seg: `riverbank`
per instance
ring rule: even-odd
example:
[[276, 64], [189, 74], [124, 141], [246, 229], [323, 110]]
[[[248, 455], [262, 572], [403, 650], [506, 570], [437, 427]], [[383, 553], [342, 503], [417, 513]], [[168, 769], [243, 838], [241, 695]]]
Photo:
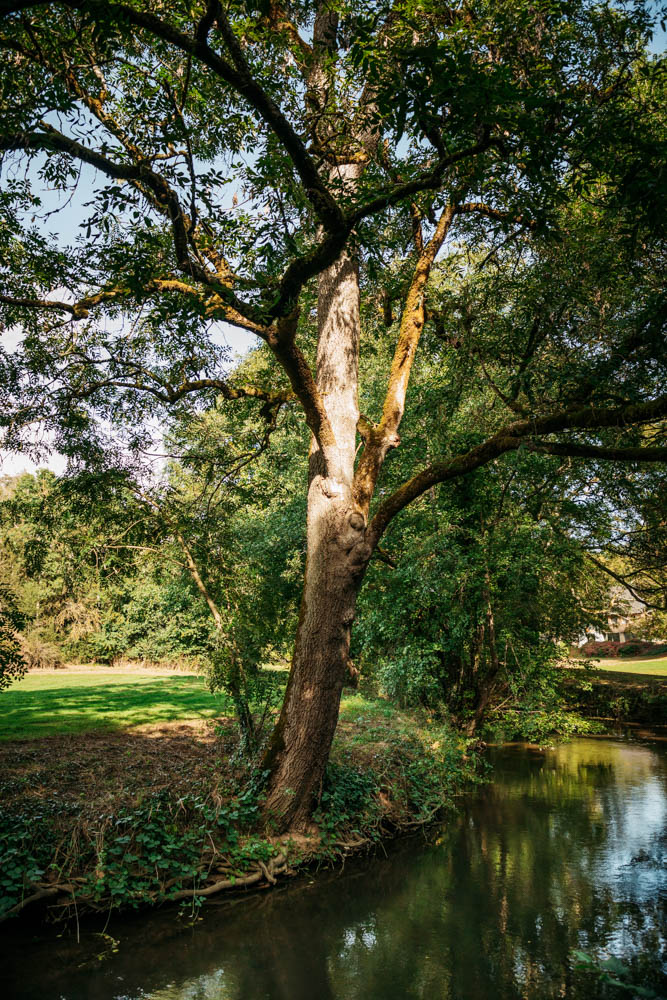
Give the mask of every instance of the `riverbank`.
[[[262, 777], [239, 751], [237, 729], [226, 713], [226, 698], [209, 694], [201, 677], [85, 667], [76, 671], [36, 672], [5, 693], [0, 768], [0, 920], [32, 914], [50, 920], [79, 919], [86, 914], [176, 904], [193, 914], [208, 897], [263, 889], [298, 872], [370, 849], [390, 837], [424, 826], [438, 816], [479, 772], [479, 758], [461, 735], [419, 713], [402, 712], [384, 699], [368, 700], [357, 694], [345, 696], [333, 753], [310, 835], [286, 837], [262, 823]], [[659, 726], [667, 716], [667, 678], [582, 670], [563, 670], [563, 692], [574, 712], [528, 713], [506, 710], [497, 722], [504, 739], [524, 738], [542, 745], [554, 729], [564, 734], [591, 730], [585, 718]]]
[[563, 695], [567, 706], [587, 718], [618, 723], [634, 723], [651, 727], [665, 726], [667, 719], [667, 677], [636, 672], [640, 668], [633, 664], [633, 671], [621, 672], [615, 664], [614, 671], [601, 668], [588, 670], [583, 668], [563, 669], [561, 678]]
[[[422, 836], [400, 838], [371, 858], [360, 857], [311, 876], [280, 881], [273, 891], [211, 901], [192, 921], [189, 908], [180, 920], [174, 908], [138, 914], [104, 914], [64, 928], [5, 924], [0, 933], [0, 982], [12, 1000], [147, 1000], [249, 1000], [258, 996], [270, 1000], [393, 1000], [397, 998], [527, 1000], [601, 1000], [630, 995], [634, 983], [643, 997], [667, 996], [661, 947], [667, 872], [661, 861], [664, 850], [664, 817], [667, 810], [667, 743], [643, 737], [585, 737], [541, 749], [524, 743], [488, 749], [494, 779], [457, 798], [456, 810]], [[624, 992], [609, 985], [607, 972], [626, 986]]]
[[387, 837], [424, 825], [452, 804], [454, 797], [477, 776], [478, 763], [458, 734], [423, 717], [357, 696], [345, 700], [329, 767], [310, 835], [285, 837], [260, 824], [262, 798], [261, 775], [249, 768], [239, 752], [235, 727], [227, 718], [158, 723], [115, 732], [87, 732], [0, 743], [1, 806], [0, 813], [0, 920], [32, 912], [57, 921], [92, 913], [177, 903], [193, 912], [210, 896], [268, 886], [312, 863], [324, 863], [373, 846]]

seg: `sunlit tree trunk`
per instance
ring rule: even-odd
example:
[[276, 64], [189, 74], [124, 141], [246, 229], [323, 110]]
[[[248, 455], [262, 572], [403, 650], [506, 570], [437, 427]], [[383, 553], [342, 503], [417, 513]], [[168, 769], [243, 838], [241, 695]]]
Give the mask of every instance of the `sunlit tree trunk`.
[[[323, 401], [336, 442], [321, 448], [313, 438], [309, 458], [306, 573], [291, 672], [281, 714], [266, 757], [271, 773], [267, 810], [282, 829], [307, 827], [314, 802], [320, 788], [336, 726], [342, 689], [351, 676], [349, 657], [350, 635], [357, 594], [371, 551], [365, 540], [366, 517], [352, 496], [358, 417], [358, 351], [360, 326], [358, 266], [352, 256], [346, 253], [320, 276], [318, 300], [318, 328], [317, 387]], [[360, 168], [352, 165], [340, 168], [345, 180], [353, 181]]]

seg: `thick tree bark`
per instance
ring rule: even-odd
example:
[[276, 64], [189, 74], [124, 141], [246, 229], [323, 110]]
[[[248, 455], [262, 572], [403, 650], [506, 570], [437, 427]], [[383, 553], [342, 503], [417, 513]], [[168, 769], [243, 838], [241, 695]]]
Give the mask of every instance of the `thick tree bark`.
[[[266, 811], [281, 830], [307, 828], [324, 773], [336, 727], [342, 689], [353, 673], [349, 659], [350, 635], [358, 590], [377, 539], [368, 531], [367, 516], [376, 480], [388, 450], [397, 445], [408, 380], [424, 321], [423, 292], [433, 263], [452, 222], [454, 210], [448, 207], [442, 214], [432, 238], [425, 247], [421, 245], [404, 313], [380, 424], [366, 427], [364, 452], [355, 474], [356, 435], [359, 422], [358, 395], [358, 367], [360, 318], [358, 266], [348, 250], [320, 276], [318, 294], [318, 343], [316, 387], [334, 441], [312, 438], [309, 467], [306, 574], [292, 667], [281, 714], [264, 761], [270, 773]], [[364, 169], [362, 163], [352, 162], [332, 167], [332, 180], [352, 189]]]
[[[349, 646], [357, 594], [371, 551], [365, 540], [366, 517], [352, 496], [358, 413], [358, 349], [360, 326], [358, 269], [354, 258], [346, 252], [320, 277], [318, 300], [318, 349], [316, 382], [335, 440], [330, 444], [319, 444], [313, 437], [309, 459], [306, 574], [292, 667], [281, 714], [264, 761], [271, 772], [266, 812], [281, 829], [306, 829], [324, 773], [337, 722], [342, 689], [350, 677]], [[346, 183], [354, 183], [361, 169], [357, 164], [337, 167]]]
[[317, 541], [309, 549], [307, 570], [291, 672], [280, 718], [272, 736], [265, 762], [271, 773], [266, 812], [280, 830], [303, 830], [308, 828], [313, 807], [320, 789], [337, 723], [342, 689], [349, 677], [349, 655], [350, 635], [359, 583], [365, 567], [362, 519], [342, 503], [325, 504], [317, 516]]

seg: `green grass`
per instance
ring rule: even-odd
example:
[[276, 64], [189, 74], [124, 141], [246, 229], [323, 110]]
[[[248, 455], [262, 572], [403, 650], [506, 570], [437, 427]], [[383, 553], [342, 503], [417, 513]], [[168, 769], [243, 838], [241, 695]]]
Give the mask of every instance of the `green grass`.
[[114, 676], [108, 673], [61, 672], [47, 674], [31, 673], [0, 694], [0, 740], [99, 730], [121, 729], [147, 723], [159, 723], [183, 719], [216, 717], [230, 712], [229, 698], [220, 693], [210, 694], [203, 677], [187, 675], [172, 675], [158, 676], [140, 671]]
[[595, 661], [597, 669], [606, 671], [641, 675], [660, 676], [667, 677], [667, 658], [651, 660], [624, 660], [622, 657], [617, 659], [602, 659]]
[[397, 717], [397, 708], [384, 700], [370, 700], [357, 692], [351, 693], [343, 693], [341, 701], [340, 714], [341, 719], [352, 722], [358, 718], [384, 720]]

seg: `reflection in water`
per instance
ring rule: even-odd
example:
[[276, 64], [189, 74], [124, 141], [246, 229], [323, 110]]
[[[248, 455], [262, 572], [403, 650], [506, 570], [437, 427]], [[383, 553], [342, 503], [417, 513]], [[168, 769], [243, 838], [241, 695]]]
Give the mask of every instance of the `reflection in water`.
[[206, 911], [194, 929], [184, 929], [172, 913], [109, 926], [120, 945], [118, 953], [100, 960], [101, 939], [87, 934], [78, 948], [71, 939], [8, 947], [4, 970], [9, 980], [9, 995], [16, 998], [59, 997], [75, 1000], [395, 1000], [400, 997], [433, 1000], [591, 998], [609, 995], [570, 964], [572, 948], [622, 958], [633, 970], [632, 980], [666, 992], [664, 919], [667, 900], [667, 761], [660, 743], [637, 745], [616, 740], [584, 739], [544, 752], [521, 745], [494, 752], [494, 782], [469, 798], [433, 844], [404, 843], [386, 859], [376, 859], [342, 876]]

